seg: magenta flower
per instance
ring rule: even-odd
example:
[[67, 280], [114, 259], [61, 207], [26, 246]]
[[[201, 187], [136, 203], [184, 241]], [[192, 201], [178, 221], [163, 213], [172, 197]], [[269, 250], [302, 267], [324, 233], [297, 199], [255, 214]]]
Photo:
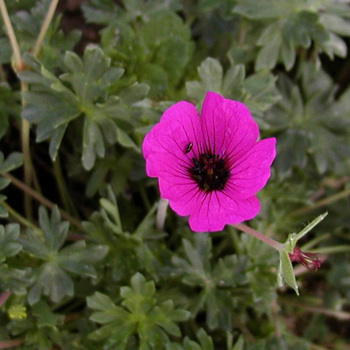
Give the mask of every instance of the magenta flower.
[[161, 197], [169, 200], [169, 205], [178, 215], [189, 216], [189, 224], [191, 229], [197, 232], [222, 230], [226, 224], [235, 224], [251, 219], [257, 215], [260, 209], [259, 202], [255, 195], [266, 183], [270, 175], [270, 167], [275, 155], [275, 138], [269, 138], [257, 142], [259, 131], [247, 108], [240, 102], [229, 100], [213, 92], [208, 92], [205, 97], [200, 116], [193, 105], [184, 101], [178, 102], [166, 110], [159, 121], [145, 137], [142, 147], [143, 154], [146, 160], [146, 171], [149, 177], [158, 177]]

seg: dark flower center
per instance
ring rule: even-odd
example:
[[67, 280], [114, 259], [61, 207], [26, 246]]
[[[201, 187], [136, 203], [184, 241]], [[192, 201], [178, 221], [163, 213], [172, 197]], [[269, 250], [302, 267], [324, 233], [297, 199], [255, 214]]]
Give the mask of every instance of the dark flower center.
[[189, 172], [192, 178], [196, 181], [200, 188], [206, 192], [217, 190], [223, 190], [229, 176], [229, 170], [225, 160], [217, 155], [207, 154], [200, 154], [199, 159], [195, 158], [192, 158], [193, 167], [189, 168]]

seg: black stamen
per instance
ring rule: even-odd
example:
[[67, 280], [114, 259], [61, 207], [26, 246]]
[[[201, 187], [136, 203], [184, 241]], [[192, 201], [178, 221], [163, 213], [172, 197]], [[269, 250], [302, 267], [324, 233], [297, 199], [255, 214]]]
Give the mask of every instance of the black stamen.
[[192, 178], [196, 181], [199, 186], [199, 188], [207, 192], [215, 190], [223, 190], [229, 176], [229, 170], [225, 160], [218, 155], [206, 154], [200, 154], [199, 159], [195, 158], [192, 158], [193, 167], [189, 168], [188, 170]]

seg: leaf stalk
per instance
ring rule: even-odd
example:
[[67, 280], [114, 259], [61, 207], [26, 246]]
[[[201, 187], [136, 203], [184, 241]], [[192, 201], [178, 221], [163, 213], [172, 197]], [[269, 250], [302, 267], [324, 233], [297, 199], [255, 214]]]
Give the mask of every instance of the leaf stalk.
[[43, 22], [42, 26], [36, 41], [33, 50], [33, 55], [37, 57], [39, 54], [41, 47], [43, 41], [48, 29], [53, 17], [57, 7], [59, 0], [52, 0]]
[[38, 228], [28, 220], [21, 215], [5, 202], [1, 200], [0, 205], [2, 206], [8, 211], [9, 215], [13, 217], [16, 221], [24, 226], [33, 230], [38, 230]]
[[166, 214], [168, 206], [168, 200], [162, 199], [161, 198], [158, 207], [156, 218], [156, 226], [158, 230], [163, 230], [166, 217]]
[[[47, 207], [52, 210], [55, 205], [55, 204], [37, 192], [27, 185], [11, 175], [7, 173], [1, 173], [0, 176], [1, 175], [10, 179], [12, 184], [13, 184], [20, 189], [26, 194], [27, 194], [36, 200], [43, 205]], [[83, 230], [83, 228], [80, 222], [76, 219], [63, 210], [61, 209], [60, 208], [60, 212], [63, 218], [67, 220], [74, 226], [79, 230]]]
[[335, 202], [348, 196], [350, 196], [350, 188], [345, 190], [344, 190], [331, 196], [318, 201], [312, 204], [293, 211], [288, 214], [288, 216], [297, 216], [302, 215], [308, 212], [321, 207], [326, 206]]
[[242, 223], [238, 223], [240, 224], [236, 224], [232, 225], [233, 227], [254, 237], [266, 244], [270, 246], [276, 250], [280, 252], [284, 250], [284, 245], [281, 243], [257, 231]]
[[0, 0], [0, 8], [5, 27], [6, 27], [7, 32], [13, 52], [15, 60], [15, 70], [18, 71], [22, 69], [23, 67], [23, 63], [17, 39], [8, 13], [6, 5], [4, 1], [5, 0]]
[[0, 349], [7, 349], [16, 347], [22, 344], [23, 342], [23, 340], [21, 339], [12, 339], [14, 340], [0, 341]]

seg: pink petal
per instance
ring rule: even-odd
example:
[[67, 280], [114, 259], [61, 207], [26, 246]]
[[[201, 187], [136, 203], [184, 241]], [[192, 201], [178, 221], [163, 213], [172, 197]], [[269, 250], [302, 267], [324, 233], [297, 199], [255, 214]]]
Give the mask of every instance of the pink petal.
[[[254, 194], [264, 186], [270, 175], [270, 167], [275, 155], [275, 139], [271, 138], [257, 142], [258, 134], [258, 127], [245, 106], [239, 102], [228, 100], [213, 92], [208, 92], [203, 103], [200, 119], [195, 108], [192, 104], [183, 101], [174, 105], [164, 112], [160, 120], [145, 137], [142, 147], [143, 154], [146, 159], [146, 172], [150, 176], [159, 178], [159, 188], [161, 197], [169, 200], [170, 207], [179, 215], [185, 216], [189, 214], [189, 223], [192, 230], [197, 232], [208, 231], [220, 231], [228, 224], [233, 224], [251, 219], [260, 211], [260, 205]], [[230, 168], [230, 175], [222, 191], [203, 191], [192, 177], [189, 169], [193, 168], [193, 157], [197, 159], [203, 153], [223, 157], [226, 161]]]
[[155, 176], [159, 177], [159, 185], [161, 197], [167, 199], [176, 198], [181, 198], [188, 189], [197, 189], [198, 187], [196, 182], [191, 177], [182, 161], [166, 154], [156, 153], [150, 155], [147, 160], [146, 171], [152, 175], [150, 176]]
[[[170, 205], [177, 214], [184, 216], [189, 215], [198, 201], [197, 196], [202, 193], [199, 189], [197, 184], [191, 177], [187, 169], [188, 166], [184, 164], [182, 159], [179, 159], [172, 155], [163, 153], [155, 153], [148, 156], [146, 164], [146, 172], [151, 176], [155, 176], [160, 177], [158, 181], [161, 198], [168, 199], [170, 200]], [[175, 205], [171, 205], [174, 201]]]
[[[185, 101], [181, 101], [168, 108], [163, 114], [159, 123], [157, 123], [145, 137], [143, 142], [142, 149], [143, 154], [146, 160], [149, 155], [156, 152], [165, 153], [169, 152], [177, 157], [190, 158], [193, 153], [197, 151], [198, 147], [199, 129], [199, 119], [197, 111], [193, 105]], [[193, 143], [192, 150], [186, 154], [185, 153], [187, 148], [190, 143]]]
[[[178, 215], [183, 216], [188, 216], [193, 212], [197, 210], [198, 204], [202, 202], [205, 196], [203, 192], [199, 190], [197, 186], [189, 187], [180, 189], [178, 192], [182, 194], [176, 198], [169, 199], [169, 205]], [[160, 187], [162, 187], [164, 182], [160, 178]]]
[[196, 211], [189, 215], [189, 224], [191, 229], [196, 232], [208, 232], [221, 231], [226, 224], [234, 224], [251, 219], [257, 215], [260, 209], [259, 202], [255, 196], [241, 200], [232, 199], [221, 192], [208, 192], [205, 198], [202, 198], [202, 202], [197, 205]]
[[270, 167], [276, 155], [275, 147], [276, 139], [274, 138], [269, 138], [257, 142], [247, 153], [243, 155], [233, 163], [230, 177], [225, 187], [225, 191], [237, 197], [244, 198], [250, 197], [263, 188], [270, 176]]
[[202, 108], [201, 115], [201, 120], [202, 136], [207, 149], [210, 149], [214, 154], [223, 155], [227, 154], [230, 158], [234, 158], [238, 156], [254, 145], [258, 137], [259, 133], [258, 126], [252, 118], [247, 108], [239, 102], [226, 99], [217, 94], [212, 92], [208, 92], [205, 97]]
[[189, 176], [187, 169], [192, 163], [185, 154], [178, 153], [174, 151], [162, 152], [164, 153], [159, 152], [153, 153], [149, 155], [146, 161], [146, 173], [151, 177], [160, 177], [162, 176], [170, 178], [170, 177], [183, 178], [188, 178]]

